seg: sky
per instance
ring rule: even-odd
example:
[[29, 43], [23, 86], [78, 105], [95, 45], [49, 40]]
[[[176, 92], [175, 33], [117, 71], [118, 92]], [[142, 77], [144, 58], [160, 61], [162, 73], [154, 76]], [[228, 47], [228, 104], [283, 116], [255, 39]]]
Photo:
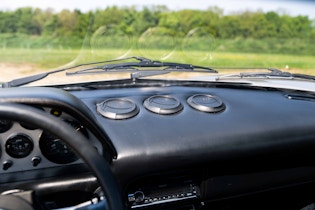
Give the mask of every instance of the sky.
[[120, 6], [136, 6], [140, 7], [145, 6], [160, 5], [164, 5], [173, 10], [188, 9], [186, 8], [194, 9], [198, 9], [202, 10], [210, 7], [217, 6], [223, 10], [226, 15], [235, 12], [241, 12], [246, 10], [250, 10], [254, 11], [261, 10], [265, 12], [270, 11], [279, 11], [293, 16], [302, 15], [306, 15], [315, 20], [315, 1], [311, 0], [119, 0], [121, 1], [115, 0], [0, 0], [0, 10], [15, 10], [16, 8], [29, 6], [34, 7], [38, 7], [43, 9], [52, 8], [56, 11], [60, 11], [63, 9], [79, 9], [84, 12], [97, 9], [115, 5]]

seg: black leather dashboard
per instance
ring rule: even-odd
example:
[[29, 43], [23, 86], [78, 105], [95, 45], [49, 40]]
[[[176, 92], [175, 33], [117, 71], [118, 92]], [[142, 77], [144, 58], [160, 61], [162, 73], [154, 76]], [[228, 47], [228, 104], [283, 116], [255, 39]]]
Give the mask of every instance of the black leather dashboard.
[[[157, 183], [172, 182], [186, 183], [190, 179], [189, 187], [198, 186], [201, 190], [202, 197], [219, 197], [225, 195], [225, 191], [221, 188], [213, 191], [213, 186], [219, 186], [223, 183], [234, 183], [233, 187], [242, 179], [256, 180], [249, 185], [232, 188], [231, 192], [240, 193], [257, 190], [267, 185], [271, 188], [280, 185], [292, 184], [294, 180], [299, 183], [311, 181], [315, 171], [313, 165], [312, 156], [315, 145], [315, 102], [312, 95], [308, 93], [271, 89], [254, 88], [248, 87], [230, 88], [226, 85], [209, 87], [171, 85], [162, 87], [136, 87], [96, 89], [76, 91], [67, 91], [56, 88], [43, 88], [31, 87], [0, 90], [0, 101], [22, 103], [42, 107], [46, 110], [57, 109], [62, 111], [68, 117], [79, 122], [86, 127], [94, 142], [99, 141], [98, 149], [102, 151], [105, 157], [111, 160], [111, 166], [125, 194], [152, 185], [150, 180], [155, 179]], [[55, 177], [65, 172], [62, 167], [70, 167], [72, 171], [75, 165], [60, 165], [53, 163], [38, 168], [26, 169], [23, 177], [7, 170], [1, 172], [9, 176], [3, 176], [0, 181], [7, 182], [12, 177], [11, 182], [27, 180], [36, 171], [36, 178]], [[9, 157], [2, 148], [2, 163]], [[36, 153], [40, 154], [41, 148], [35, 148]], [[286, 182], [280, 177], [287, 175]], [[295, 172], [288, 176], [288, 170]], [[40, 174], [46, 174], [53, 169], [49, 176]], [[54, 172], [54, 168], [58, 168], [58, 172]], [[77, 167], [74, 171], [81, 171]]]
[[[161, 88], [149, 88], [142, 88], [111, 90], [97, 90], [72, 93], [77, 97], [81, 99], [89, 108], [108, 135], [117, 151], [118, 155], [113, 164], [113, 168], [117, 173], [126, 174], [130, 177], [146, 173], [171, 169], [175, 167], [179, 168], [222, 161], [251, 158], [261, 159], [270, 155], [269, 161], [276, 162], [272, 157], [281, 156], [288, 158], [293, 156], [305, 147], [314, 146], [315, 130], [315, 103], [312, 101], [288, 99], [285, 92], [273, 90], [269, 91], [261, 90], [218, 88], [165, 87]], [[125, 120], [114, 120], [105, 118], [96, 112], [96, 104], [110, 98], [123, 98], [134, 102], [141, 109], [136, 116]], [[182, 103], [183, 107], [181, 111], [168, 115], [155, 114], [142, 105], [146, 99], [155, 95], [163, 95], [175, 97]], [[205, 94], [219, 97], [225, 105], [225, 109], [217, 113], [208, 113], [196, 110], [187, 103], [187, 99], [196, 94]]]

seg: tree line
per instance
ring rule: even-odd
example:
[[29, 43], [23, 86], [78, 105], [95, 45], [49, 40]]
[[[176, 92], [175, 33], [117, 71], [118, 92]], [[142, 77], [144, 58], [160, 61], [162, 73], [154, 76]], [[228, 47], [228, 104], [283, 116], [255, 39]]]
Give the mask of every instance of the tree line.
[[57, 37], [73, 37], [84, 38], [88, 30], [92, 35], [103, 27], [107, 27], [107, 33], [114, 35], [121, 33], [132, 36], [140, 36], [150, 28], [160, 28], [159, 33], [163, 35], [173, 35], [179, 37], [186, 37], [194, 28], [203, 28], [202, 32], [198, 33], [198, 36], [212, 36], [219, 39], [252, 38], [254, 39], [273, 38], [296, 38], [311, 39], [315, 38], [315, 25], [313, 20], [306, 16], [290, 16], [286, 14], [279, 14], [275, 12], [249, 11], [239, 13], [224, 15], [222, 9], [215, 7], [209, 8], [206, 10], [190, 10], [170, 11], [164, 6], [146, 7], [140, 10], [135, 7], [118, 7], [114, 6], [87, 12], [64, 10], [59, 12], [55, 12], [51, 9], [44, 10], [36, 8], [20, 8], [13, 11], [0, 11], [0, 33], [5, 34], [22, 34], [34, 36]]

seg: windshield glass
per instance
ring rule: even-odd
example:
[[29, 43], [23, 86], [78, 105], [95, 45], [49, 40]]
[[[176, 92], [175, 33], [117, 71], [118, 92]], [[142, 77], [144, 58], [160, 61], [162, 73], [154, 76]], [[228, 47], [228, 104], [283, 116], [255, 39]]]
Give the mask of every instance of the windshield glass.
[[[229, 74], [247, 71], [261, 71], [260, 68], [272, 68], [292, 73], [315, 75], [315, 3], [308, 1], [283, 0], [271, 1], [246, 0], [240, 1], [227, 0], [221, 1], [205, 1], [199, 0], [169, 1], [161, 0], [139, 1], [135, 0], [118, 2], [93, 0], [87, 1], [74, 1], [48, 0], [44, 2], [36, 0], [3, 0], [0, 6], [0, 52], [1, 82], [7, 81], [21, 77], [68, 67], [78, 64], [136, 56], [164, 62], [170, 62], [183, 63], [209, 67], [218, 70], [219, 74]], [[53, 84], [93, 80], [104, 80], [130, 78], [130, 72], [125, 73], [97, 74], [85, 76], [66, 76], [65, 71], [45, 78], [45, 83]], [[176, 72], [172, 74], [153, 76], [159, 78], [167, 78], [186, 79], [192, 77], [190, 72]], [[114, 62], [136, 62], [128, 60]], [[203, 73], [197, 72], [193, 77]]]

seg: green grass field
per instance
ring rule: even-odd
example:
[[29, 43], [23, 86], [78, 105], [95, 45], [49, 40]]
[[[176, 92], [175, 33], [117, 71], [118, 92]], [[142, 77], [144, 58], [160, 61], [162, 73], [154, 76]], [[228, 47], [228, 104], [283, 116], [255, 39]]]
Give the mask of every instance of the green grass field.
[[50, 49], [14, 49], [9, 48], [5, 49], [0, 49], [0, 63], [19, 64], [30, 64], [35, 66], [36, 68], [45, 70], [57, 68], [69, 63], [76, 64], [87, 62], [91, 62], [130, 56], [141, 56], [150, 58], [156, 60], [160, 60], [189, 63], [197, 65], [201, 65], [217, 67], [266, 67], [264, 68], [272, 67], [287, 70], [292, 70], [315, 75], [315, 56], [284, 55], [278, 54], [239, 53], [228, 53], [218, 52], [208, 53], [200, 51], [195, 51], [185, 52], [179, 51], [171, 52], [160, 50], [145, 50], [147, 51], [117, 49], [105, 50], [74, 50], [68, 49], [64, 50]]

